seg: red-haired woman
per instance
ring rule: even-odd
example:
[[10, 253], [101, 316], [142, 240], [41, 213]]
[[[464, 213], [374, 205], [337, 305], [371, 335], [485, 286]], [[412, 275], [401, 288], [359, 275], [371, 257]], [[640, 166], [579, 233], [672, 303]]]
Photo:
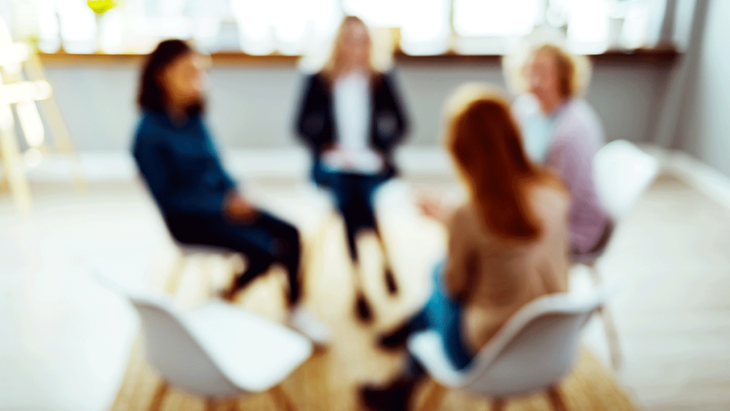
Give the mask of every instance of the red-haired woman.
[[[528, 160], [523, 148], [518, 128], [511, 117], [509, 104], [502, 94], [485, 85], [471, 84], [461, 87], [447, 104], [447, 146], [470, 193], [470, 200], [449, 214], [435, 203], [425, 202], [421, 205], [426, 214], [441, 220], [447, 225], [449, 234], [448, 259], [435, 273], [435, 290], [424, 309], [398, 330], [380, 339], [382, 347], [400, 346], [412, 332], [428, 328], [436, 329], [441, 335], [448, 355], [456, 368], [463, 369], [469, 366], [473, 357], [522, 306], [543, 295], [565, 291], [567, 287], [568, 255], [568, 220], [569, 196], [562, 183], [549, 172]], [[421, 379], [424, 370], [410, 357], [403, 373], [386, 387], [365, 387], [361, 393], [366, 407], [377, 410], [407, 410], [414, 385]]]

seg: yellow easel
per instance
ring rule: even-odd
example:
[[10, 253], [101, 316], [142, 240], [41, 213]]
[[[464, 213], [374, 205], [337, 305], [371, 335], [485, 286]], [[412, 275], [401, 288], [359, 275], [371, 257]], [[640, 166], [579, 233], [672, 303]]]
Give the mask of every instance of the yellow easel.
[[[74, 185], [77, 191], [84, 191], [87, 185], [82, 172], [81, 165], [57, 105], [52, 97], [51, 85], [46, 81], [44, 71], [36, 53], [29, 45], [19, 42], [14, 42], [4, 21], [0, 18], [0, 157], [4, 172], [0, 179], [6, 180], [16, 204], [22, 213], [27, 214], [32, 210], [32, 202], [30, 190], [26, 177], [26, 159], [34, 155], [39, 161], [45, 153], [56, 152], [70, 157]], [[54, 137], [55, 146], [46, 143], [44, 127], [36, 103], [40, 103]], [[29, 149], [23, 153], [18, 142], [13, 113], [13, 107]]]

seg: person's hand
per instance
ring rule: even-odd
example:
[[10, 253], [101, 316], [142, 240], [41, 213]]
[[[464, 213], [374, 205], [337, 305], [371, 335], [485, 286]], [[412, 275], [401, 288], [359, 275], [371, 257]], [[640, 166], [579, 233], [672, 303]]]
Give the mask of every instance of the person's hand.
[[451, 213], [451, 210], [444, 206], [439, 202], [431, 198], [423, 197], [418, 200], [417, 204], [423, 215], [429, 217], [446, 224]]
[[257, 216], [258, 212], [255, 206], [237, 192], [233, 192], [232, 194], [228, 195], [225, 201], [224, 212], [225, 215], [232, 220], [242, 222], [249, 222]]

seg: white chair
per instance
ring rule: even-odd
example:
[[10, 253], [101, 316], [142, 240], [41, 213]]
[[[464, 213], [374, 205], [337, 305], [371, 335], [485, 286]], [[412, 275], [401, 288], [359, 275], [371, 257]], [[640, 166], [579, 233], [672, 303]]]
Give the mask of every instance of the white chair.
[[[602, 204], [613, 220], [615, 231], [638, 200], [655, 179], [660, 169], [659, 161], [626, 140], [616, 140], [602, 147], [594, 158], [593, 171], [597, 193]], [[616, 370], [620, 366], [622, 359], [617, 332], [614, 322], [607, 309], [602, 306], [601, 313], [608, 342], [612, 365]], [[597, 262], [604, 252], [606, 247], [595, 253], [579, 257], [576, 262], [587, 266], [594, 283], [601, 284], [601, 277], [597, 268]]]
[[231, 409], [237, 409], [235, 399], [243, 394], [269, 391], [280, 409], [293, 410], [293, 404], [280, 385], [284, 379], [310, 357], [312, 350], [311, 342], [303, 336], [279, 324], [219, 300], [214, 300], [203, 306], [188, 312], [183, 312], [176, 308], [172, 300], [166, 295], [123, 285], [105, 274], [96, 272], [104, 283], [127, 297], [139, 313], [142, 323], [147, 362], [160, 373], [162, 378], [149, 408], [153, 411], [159, 410], [170, 385], [206, 398], [206, 410], [213, 411], [219, 403], [228, 402]]
[[575, 361], [579, 346], [580, 332], [591, 316], [600, 307], [607, 295], [603, 290], [583, 297], [572, 294], [555, 294], [542, 297], [525, 306], [512, 317], [477, 355], [467, 370], [459, 371], [453, 368], [444, 350], [442, 339], [438, 333], [432, 330], [415, 334], [409, 338], [407, 345], [410, 352], [424, 367], [434, 381], [421, 410], [436, 410], [447, 388], [461, 390], [473, 394], [492, 398], [492, 410], [502, 410], [508, 398], [546, 390], [553, 410], [566, 410], [558, 386], [561, 381], [570, 371]]

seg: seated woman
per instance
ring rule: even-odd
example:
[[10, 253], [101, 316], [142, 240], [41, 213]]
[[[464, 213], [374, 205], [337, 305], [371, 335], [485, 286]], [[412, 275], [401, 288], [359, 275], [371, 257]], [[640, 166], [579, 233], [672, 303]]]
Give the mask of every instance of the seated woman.
[[[392, 160], [392, 151], [406, 133], [407, 121], [400, 104], [394, 78], [389, 74], [380, 72], [373, 66], [371, 38], [367, 26], [360, 18], [349, 16], [344, 19], [334, 40], [333, 50], [329, 61], [319, 73], [310, 76], [306, 79], [303, 99], [296, 123], [297, 132], [310, 148], [313, 156], [312, 176], [316, 184], [331, 189], [337, 198], [337, 205], [344, 218], [350, 255], [355, 264], [358, 259], [356, 237], [362, 229], [371, 229], [380, 238], [373, 210], [373, 194], [378, 187], [397, 173]], [[357, 310], [360, 319], [371, 320], [371, 312], [362, 294], [358, 289]], [[398, 290], [387, 260], [387, 253], [380, 240], [381, 246], [386, 261], [385, 276], [389, 292], [394, 293]]]
[[570, 228], [571, 234], [571, 253], [574, 259], [599, 252], [604, 248], [611, 234], [613, 225], [607, 213], [599, 201], [594, 183], [592, 163], [594, 156], [603, 144], [603, 133], [600, 120], [588, 103], [579, 97], [589, 74], [590, 66], [586, 59], [571, 54], [563, 48], [552, 44], [544, 44], [535, 48], [528, 56], [526, 63], [516, 76], [521, 76], [527, 91], [514, 102], [513, 111], [522, 129], [526, 150], [531, 159], [557, 172], [566, 184], [571, 194]]
[[205, 59], [180, 40], [169, 40], [160, 43], [147, 59], [142, 75], [138, 101], [143, 113], [134, 142], [133, 153], [139, 169], [160, 209], [169, 230], [178, 242], [187, 244], [216, 246], [245, 254], [249, 263], [246, 271], [237, 276], [234, 282], [223, 295], [230, 299], [241, 288], [268, 269], [273, 262], [283, 264], [288, 272], [289, 284], [288, 303], [292, 309], [290, 323], [318, 343], [325, 343], [329, 337], [329, 329], [298, 305], [301, 299], [300, 237], [297, 229], [257, 208], [242, 195], [229, 175], [224, 171], [207, 129], [202, 119]]
[[[469, 201], [450, 213], [434, 201], [423, 201], [421, 207], [425, 213], [445, 223], [449, 234], [447, 261], [434, 271], [434, 292], [422, 310], [396, 331], [381, 338], [380, 343], [386, 349], [402, 345], [411, 333], [429, 328], [437, 330], [443, 339], [447, 354], [456, 368], [463, 369], [469, 366], [473, 357], [486, 345], [508, 319], [528, 302], [547, 294], [567, 291], [568, 217], [569, 197], [561, 182], [548, 171], [530, 162], [524, 152], [519, 131], [511, 116], [508, 102], [500, 93], [485, 85], [469, 84], [460, 88], [447, 104], [447, 146], [469, 191]], [[361, 392], [363, 403], [372, 410], [407, 410], [415, 384], [422, 378], [424, 370], [409, 356], [405, 369], [393, 382], [384, 387], [365, 386]]]

